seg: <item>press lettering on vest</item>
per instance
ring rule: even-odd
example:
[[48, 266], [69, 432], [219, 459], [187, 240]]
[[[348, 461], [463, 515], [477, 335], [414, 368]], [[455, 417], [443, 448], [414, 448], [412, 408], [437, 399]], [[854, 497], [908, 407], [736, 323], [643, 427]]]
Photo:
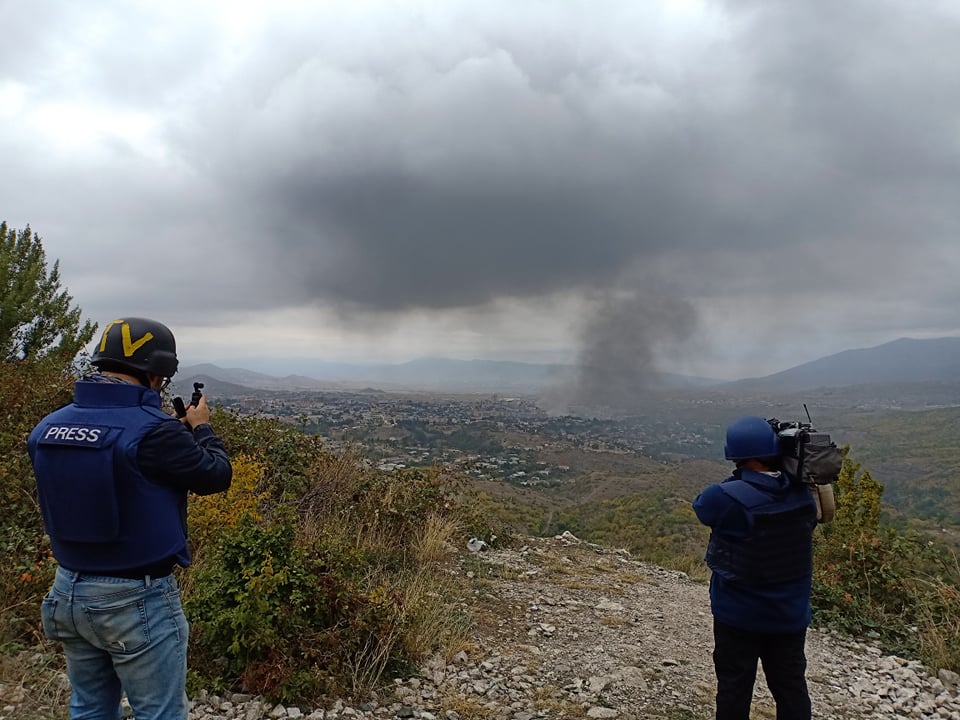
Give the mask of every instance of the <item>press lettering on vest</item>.
[[43, 435], [41, 442], [81, 445], [97, 445], [103, 437], [106, 429], [98, 426], [50, 426]]

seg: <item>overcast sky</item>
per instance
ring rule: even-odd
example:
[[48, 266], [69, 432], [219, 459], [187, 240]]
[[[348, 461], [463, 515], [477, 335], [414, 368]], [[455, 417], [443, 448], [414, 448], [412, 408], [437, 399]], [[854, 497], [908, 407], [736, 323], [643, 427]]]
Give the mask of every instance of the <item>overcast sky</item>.
[[270, 356], [375, 362], [428, 356], [572, 360], [621, 373], [653, 368], [730, 378], [767, 374], [840, 350], [896, 339], [960, 334], [960, 4], [952, 0], [580, 1], [293, 2], [0, 1], [0, 220], [37, 231], [76, 303], [100, 325], [125, 314], [159, 318], [175, 330], [183, 360], [231, 362]]

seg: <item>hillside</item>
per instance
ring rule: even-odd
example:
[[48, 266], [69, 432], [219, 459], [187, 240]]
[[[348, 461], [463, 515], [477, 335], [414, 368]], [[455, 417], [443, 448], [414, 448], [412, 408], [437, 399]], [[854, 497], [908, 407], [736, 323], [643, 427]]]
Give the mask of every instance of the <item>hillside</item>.
[[926, 518], [948, 526], [960, 527], [960, 487], [957, 482], [960, 477], [960, 444], [956, 441], [960, 433], [960, 408], [951, 407], [912, 411], [893, 411], [853, 414], [838, 416], [837, 435], [855, 448], [855, 457], [885, 485], [885, 500], [895, 507], [905, 518]]
[[932, 382], [957, 383], [960, 379], [960, 337], [944, 337], [933, 339], [919, 339], [903, 338], [874, 347], [848, 350], [809, 362], [760, 378], [745, 379], [723, 386], [730, 391], [773, 390], [787, 392], [824, 387], [838, 387], [863, 384]]
[[[617, 526], [633, 528], [631, 519], [656, 506], [662, 517], [671, 517], [670, 495], [691, 498], [707, 481], [728, 471], [722, 459], [723, 431], [730, 419], [747, 413], [792, 420], [804, 419], [806, 405], [817, 428], [829, 432], [838, 445], [851, 445], [852, 456], [887, 487], [886, 501], [904, 516], [960, 527], [960, 500], [955, 479], [960, 475], [960, 454], [955, 440], [960, 429], [960, 382], [876, 383], [780, 394], [762, 392], [733, 395], [711, 389], [666, 392], [631, 416], [605, 419], [547, 413], [535, 398], [347, 391], [252, 391], [200, 374], [210, 401], [236, 411], [307, 419], [304, 429], [320, 435], [337, 447], [356, 442], [375, 461], [409, 465], [453, 464], [480, 479], [487, 477], [499, 484], [525, 485], [523, 504], [543, 506], [544, 510], [523, 520], [528, 532], [549, 534], [565, 529], [597, 532], [601, 519], [610, 534], [592, 538], [631, 546]], [[642, 492], [657, 505], [635, 503], [632, 510], [592, 502]], [[192, 389], [187, 377], [174, 386], [186, 398]], [[573, 505], [581, 505], [579, 512], [561, 514]], [[710, 461], [712, 466], [689, 465], [690, 461]], [[538, 492], [534, 486], [552, 486], [552, 492]]]
[[[706, 720], [713, 717], [714, 676], [711, 659], [712, 635], [707, 585], [683, 574], [632, 560], [626, 553], [585, 543], [568, 534], [550, 539], [529, 538], [521, 548], [462, 554], [458, 572], [467, 584], [460, 604], [473, 623], [468, 643], [448, 657], [431, 657], [412, 678], [394, 680], [369, 698], [331, 700], [324, 709], [275, 706], [261, 698], [244, 695], [217, 696], [203, 692], [195, 698], [190, 720], [305, 718], [309, 720], [401, 718], [428, 720], [532, 720], [536, 718], [610, 718], [664, 720]], [[807, 638], [808, 679], [815, 717], [852, 720], [883, 718], [954, 718], [960, 716], [954, 673], [931, 673], [917, 663], [884, 654], [868, 640], [850, 638], [813, 629]], [[40, 688], [0, 684], [0, 714], [7, 718], [53, 717], [56, 711], [31, 705]], [[753, 718], [774, 718], [773, 703], [760, 676], [754, 700]]]
[[[372, 386], [391, 391], [474, 392], [507, 392], [527, 394], [537, 393], [572, 382], [577, 370], [572, 365], [531, 363], [497, 360], [463, 360], [443, 358], [422, 358], [399, 364], [352, 364], [303, 361], [297, 364], [300, 373], [281, 376], [275, 376], [237, 367], [226, 368], [209, 363], [181, 367], [177, 378], [180, 383], [190, 383], [195, 376], [206, 376], [254, 389], [278, 390], [356, 389]], [[655, 380], [663, 388], [689, 388], [716, 385], [721, 381], [669, 373], [660, 373]]]
[[[665, 372], [656, 375], [653, 385], [659, 392], [718, 393], [729, 396], [782, 395], [844, 388], [852, 403], [877, 401], [895, 405], [909, 400], [914, 388], [920, 395], [947, 396], [951, 404], [960, 398], [960, 337], [946, 337], [934, 339], [901, 339], [875, 347], [847, 350], [765, 376], [728, 382]], [[542, 394], [569, 385], [577, 375], [573, 365], [529, 363], [506, 361], [423, 358], [400, 364], [353, 364], [303, 360], [291, 365], [299, 371], [280, 377], [237, 367], [223, 367], [209, 363], [182, 367], [176, 378], [178, 384], [187, 385], [198, 377], [206, 377], [246, 388], [275, 391], [347, 390], [374, 387], [388, 391]], [[273, 359], [272, 364], [292, 364], [282, 359]]]
[[212, 380], [224, 384], [233, 392], [238, 388], [250, 388], [266, 390], [322, 390], [329, 385], [316, 379], [295, 375], [278, 377], [241, 368], [225, 368], [209, 363], [180, 367], [172, 385], [180, 392], [186, 392], [191, 383], [198, 380], [208, 382]]
[[[487, 551], [465, 559], [463, 566], [475, 588], [465, 607], [477, 623], [473, 646], [448, 661], [436, 657], [421, 670], [420, 677], [396, 685], [389, 711], [397, 717], [531, 720], [535, 718], [637, 718], [671, 720], [706, 720], [713, 717], [712, 623], [706, 584], [680, 573], [632, 560], [626, 553], [585, 543], [568, 534], [550, 539], [528, 539], [520, 549]], [[924, 709], [937, 703], [948, 712], [960, 712], [955, 686], [946, 688], [917, 664], [884, 655], [870, 643], [814, 630], [808, 637], [808, 678], [815, 716], [849, 720], [882, 717], [925, 717]], [[773, 701], [761, 679], [756, 689], [753, 712], [754, 718], [774, 718]]]

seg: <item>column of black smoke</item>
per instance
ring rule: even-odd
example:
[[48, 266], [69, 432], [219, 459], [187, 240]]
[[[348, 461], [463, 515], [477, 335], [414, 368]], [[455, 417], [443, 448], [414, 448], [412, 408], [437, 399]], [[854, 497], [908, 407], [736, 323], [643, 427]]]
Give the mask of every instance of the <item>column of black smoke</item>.
[[605, 408], [628, 413], [640, 409], [649, 393], [658, 383], [660, 369], [655, 366], [657, 351], [677, 347], [690, 336], [696, 325], [696, 312], [689, 302], [654, 285], [609, 291], [600, 301], [595, 312], [586, 319], [581, 334], [571, 404], [585, 408]]

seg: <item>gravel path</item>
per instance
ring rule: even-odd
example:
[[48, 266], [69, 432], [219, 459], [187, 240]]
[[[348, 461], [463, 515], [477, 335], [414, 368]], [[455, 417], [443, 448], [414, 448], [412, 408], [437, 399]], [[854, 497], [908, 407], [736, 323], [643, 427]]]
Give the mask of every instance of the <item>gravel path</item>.
[[[626, 552], [603, 549], [567, 535], [549, 539], [531, 539], [524, 548], [466, 554], [459, 568], [470, 588], [462, 603], [475, 622], [474, 638], [466, 649], [449, 658], [432, 657], [414, 678], [394, 680], [363, 703], [335, 702], [324, 708], [283, 707], [246, 695], [220, 697], [204, 694], [194, 699], [191, 720], [262, 720], [268, 718], [418, 718], [422, 720], [532, 720], [536, 718], [644, 718], [670, 720], [708, 719], [713, 716], [712, 624], [706, 585], [679, 573], [632, 560]], [[883, 654], [875, 645], [812, 629], [807, 640], [808, 676], [815, 717], [840, 719], [913, 718], [960, 720], [957, 675], [944, 670], [934, 675], [918, 663]], [[0, 687], [0, 720], [21, 720], [24, 688]], [[775, 718], [773, 702], [761, 679], [754, 696], [753, 718]]]

